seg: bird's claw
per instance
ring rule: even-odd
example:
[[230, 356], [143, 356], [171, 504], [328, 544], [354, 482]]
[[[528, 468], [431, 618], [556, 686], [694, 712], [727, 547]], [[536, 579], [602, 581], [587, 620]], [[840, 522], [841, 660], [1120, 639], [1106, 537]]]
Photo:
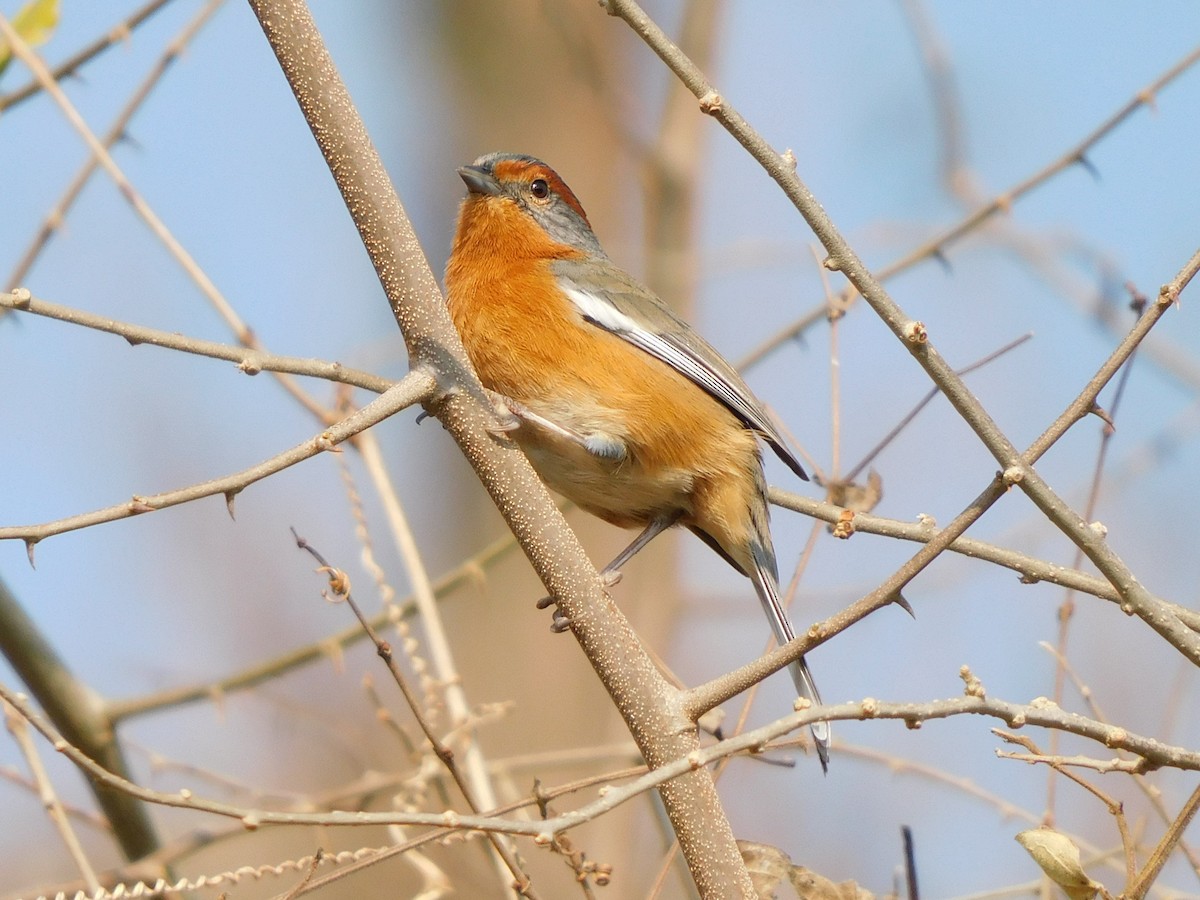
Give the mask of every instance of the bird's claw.
[[487, 426], [486, 430], [494, 436], [501, 436], [520, 428], [523, 420], [509, 407], [509, 401], [501, 395], [489, 391], [492, 407], [496, 420]]
[[561, 610], [556, 607], [553, 612], [552, 616], [552, 620], [550, 628], [553, 633], [558, 634], [565, 633], [571, 629], [571, 623], [569, 619]]
[[552, 614], [552, 622], [550, 628], [553, 633], [563, 633], [569, 630], [571, 626], [569, 618], [555, 605], [555, 601], [553, 597], [547, 596], [537, 600], [536, 606], [540, 611], [552, 606], [555, 607]]

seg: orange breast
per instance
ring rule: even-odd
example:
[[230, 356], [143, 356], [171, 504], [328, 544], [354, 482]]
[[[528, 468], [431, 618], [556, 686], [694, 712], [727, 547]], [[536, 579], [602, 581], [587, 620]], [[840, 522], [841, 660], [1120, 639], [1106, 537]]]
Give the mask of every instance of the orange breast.
[[[584, 321], [566, 296], [557, 289], [550, 267], [554, 256], [533, 257], [495, 244], [508, 229], [488, 228], [484, 236], [462, 221], [446, 276], [449, 310], [475, 368], [486, 387], [515, 400], [563, 427], [582, 434], [600, 433], [621, 440], [628, 450], [624, 459], [607, 459], [590, 454], [576, 443], [536, 426], [524, 425], [513, 433], [543, 479], [555, 490], [607, 521], [627, 527], [642, 525], [657, 515], [681, 510], [686, 524], [696, 524], [723, 544], [744, 541], [761, 471], [756, 440], [724, 406], [669, 366], [614, 335]], [[487, 250], [487, 264], [472, 264], [474, 252]], [[579, 253], [571, 248], [554, 245], [557, 257]]]

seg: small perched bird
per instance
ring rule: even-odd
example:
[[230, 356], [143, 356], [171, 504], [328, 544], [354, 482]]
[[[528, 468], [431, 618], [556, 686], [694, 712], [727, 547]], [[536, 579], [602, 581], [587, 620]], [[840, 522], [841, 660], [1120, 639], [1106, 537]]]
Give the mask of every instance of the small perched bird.
[[[614, 525], [644, 530], [604, 571], [609, 576], [663, 530], [678, 524], [688, 528], [752, 581], [780, 644], [795, 636], [780, 599], [762, 462], [757, 440], [761, 437], [800, 478], [809, 480], [765, 408], [729, 363], [663, 302], [605, 255], [575, 194], [546, 163], [528, 156], [493, 152], [457, 170], [469, 189], [461, 208], [446, 277], [449, 311], [482, 383], [507, 411], [509, 431], [545, 483], [580, 507]], [[819, 705], [819, 693], [803, 658], [789, 666], [799, 694]], [[827, 722], [811, 727], [823, 769], [827, 765], [830, 734]]]

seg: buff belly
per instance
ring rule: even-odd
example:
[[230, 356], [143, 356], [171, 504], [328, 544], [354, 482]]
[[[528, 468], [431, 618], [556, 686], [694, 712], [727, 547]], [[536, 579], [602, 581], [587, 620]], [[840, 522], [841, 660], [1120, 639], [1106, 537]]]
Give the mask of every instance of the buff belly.
[[638, 445], [613, 429], [616, 418], [596, 409], [582, 415], [576, 406], [568, 416], [556, 404], [529, 404], [537, 414], [576, 434], [590, 439], [592, 449], [581, 445], [579, 441], [533, 423], [524, 422], [511, 435], [522, 448], [536, 471], [549, 487], [590, 513], [620, 527], [639, 527], [656, 517], [677, 512], [686, 515], [691, 512], [695, 477], [694, 469], [649, 465]]

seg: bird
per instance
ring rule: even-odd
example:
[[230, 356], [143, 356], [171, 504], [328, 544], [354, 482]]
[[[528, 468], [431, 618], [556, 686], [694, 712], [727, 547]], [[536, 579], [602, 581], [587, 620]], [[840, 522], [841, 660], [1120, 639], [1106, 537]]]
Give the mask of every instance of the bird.
[[[510, 435], [548, 486], [583, 509], [616, 526], [643, 530], [602, 572], [612, 585], [624, 564], [657, 535], [675, 525], [686, 527], [752, 582], [779, 644], [793, 640], [794, 630], [780, 600], [778, 570], [771, 535], [760, 439], [803, 481], [809, 478], [770, 414], [730, 363], [650, 290], [610, 260], [602, 248], [576, 195], [552, 168], [534, 156], [491, 152], [456, 170], [466, 185], [445, 274], [448, 310], [472, 364], [504, 422], [498, 429]], [[804, 657], [788, 666], [798, 693], [815, 705], [822, 701]], [[827, 771], [830, 735], [828, 722], [810, 726], [822, 769]]]

